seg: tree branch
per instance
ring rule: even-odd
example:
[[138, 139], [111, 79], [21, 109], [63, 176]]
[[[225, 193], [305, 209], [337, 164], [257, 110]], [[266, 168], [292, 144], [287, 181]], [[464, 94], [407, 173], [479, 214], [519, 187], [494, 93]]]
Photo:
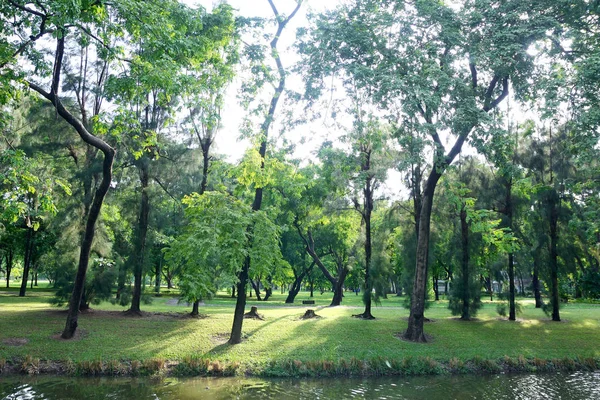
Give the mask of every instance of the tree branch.
[[502, 81], [502, 92], [492, 103], [488, 105], [488, 108], [484, 107], [484, 111], [489, 111], [493, 109], [499, 105], [508, 95], [509, 91], [509, 87], [508, 76], [505, 76]]
[[478, 76], [476, 66], [473, 62], [470, 62], [469, 65], [470, 71], [471, 71], [472, 87], [474, 90], [477, 89], [478, 85]]

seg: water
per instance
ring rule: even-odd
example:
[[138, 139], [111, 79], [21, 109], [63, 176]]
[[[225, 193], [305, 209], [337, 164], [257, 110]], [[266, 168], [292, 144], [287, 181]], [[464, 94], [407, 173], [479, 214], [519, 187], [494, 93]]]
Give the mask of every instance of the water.
[[557, 373], [553, 374], [502, 375], [484, 376], [398, 377], [354, 379], [327, 379], [279, 380], [252, 378], [206, 378], [186, 379], [166, 378], [161, 380], [144, 378], [81, 378], [48, 376], [32, 377], [18, 376], [0, 377], [0, 399], [6, 400], [21, 399], [83, 399], [87, 400], [102, 399], [213, 399], [381, 399], [425, 399], [429, 400], [472, 399], [525, 399], [529, 400], [546, 399], [576, 400], [583, 399], [600, 399], [600, 372], [579, 372], [570, 374]]

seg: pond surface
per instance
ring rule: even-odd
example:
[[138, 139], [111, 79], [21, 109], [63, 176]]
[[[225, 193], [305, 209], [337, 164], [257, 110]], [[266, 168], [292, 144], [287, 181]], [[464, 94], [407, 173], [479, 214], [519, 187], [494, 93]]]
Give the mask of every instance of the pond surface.
[[579, 372], [571, 373], [476, 376], [406, 377], [369, 378], [361, 379], [305, 379], [301, 380], [285, 379], [236, 378], [192, 378], [188, 379], [166, 378], [161, 380], [145, 378], [83, 378], [42, 376], [38, 377], [10, 376], [0, 377], [0, 399], [83, 399], [87, 400], [104, 399], [270, 399], [424, 399], [432, 400], [463, 399], [559, 399], [563, 400], [584, 399], [600, 399], [600, 372]]

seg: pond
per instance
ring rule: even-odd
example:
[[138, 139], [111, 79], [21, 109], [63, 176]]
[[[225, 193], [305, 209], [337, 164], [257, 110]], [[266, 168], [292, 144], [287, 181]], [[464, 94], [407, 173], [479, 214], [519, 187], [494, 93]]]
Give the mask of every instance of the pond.
[[0, 378], [0, 399], [87, 399], [199, 399], [315, 399], [419, 399], [438, 400], [445, 399], [555, 399], [569, 400], [580, 399], [600, 399], [600, 372], [577, 372], [571, 373], [470, 376], [403, 377], [340, 379], [271, 379], [249, 378], [191, 378], [187, 379], [173, 378], [156, 379], [142, 378], [86, 378], [43, 376], [34, 377], [18, 376], [4, 376]]

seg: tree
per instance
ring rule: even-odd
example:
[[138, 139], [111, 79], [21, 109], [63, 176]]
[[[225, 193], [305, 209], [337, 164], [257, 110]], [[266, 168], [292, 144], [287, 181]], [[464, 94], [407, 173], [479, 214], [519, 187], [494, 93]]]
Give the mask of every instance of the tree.
[[[546, 3], [511, 1], [492, 7], [487, 0], [465, 1], [453, 8], [434, 1], [423, 1], [407, 4], [397, 1], [376, 2], [367, 0], [356, 0], [330, 13], [318, 17], [309, 37], [302, 44], [311, 79], [307, 79], [308, 86], [317, 91], [323, 88], [323, 78], [341, 69], [352, 71], [357, 86], [374, 88], [372, 95], [375, 102], [384, 107], [401, 100], [402, 114], [418, 117], [418, 130], [428, 136], [433, 149], [433, 161], [424, 186], [420, 216], [415, 276], [408, 328], [404, 335], [407, 340], [422, 342], [426, 341], [423, 329], [427, 277], [431, 212], [435, 190], [440, 178], [459, 153], [475, 127], [508, 96], [510, 80], [518, 93], [522, 94], [533, 67], [533, 58], [526, 50], [556, 24], [548, 15]], [[445, 130], [456, 138], [449, 151], [445, 149], [439, 133]]]
[[[259, 148], [258, 152], [261, 162], [260, 166], [263, 171], [265, 168], [265, 161], [270, 128], [276, 112], [279, 101], [283, 94], [285, 88], [286, 72], [282, 63], [277, 46], [282, 33], [289, 22], [296, 14], [301, 6], [303, 0], [298, 0], [294, 9], [290, 15], [286, 17], [282, 16], [272, 0], [268, 0], [274, 14], [277, 26], [277, 30], [270, 43], [271, 56], [273, 57], [277, 67], [277, 73], [279, 77], [277, 85], [264, 120], [260, 127], [259, 140]], [[230, 344], [239, 344], [241, 341], [243, 318], [246, 300], [246, 284], [249, 278], [250, 261], [251, 261], [249, 254], [245, 259], [238, 275], [237, 296], [231, 333], [229, 341]], [[262, 205], [263, 191], [263, 185], [255, 185], [255, 191], [254, 200], [252, 204], [252, 210], [256, 212], [260, 210]], [[250, 226], [248, 230], [253, 230]]]

